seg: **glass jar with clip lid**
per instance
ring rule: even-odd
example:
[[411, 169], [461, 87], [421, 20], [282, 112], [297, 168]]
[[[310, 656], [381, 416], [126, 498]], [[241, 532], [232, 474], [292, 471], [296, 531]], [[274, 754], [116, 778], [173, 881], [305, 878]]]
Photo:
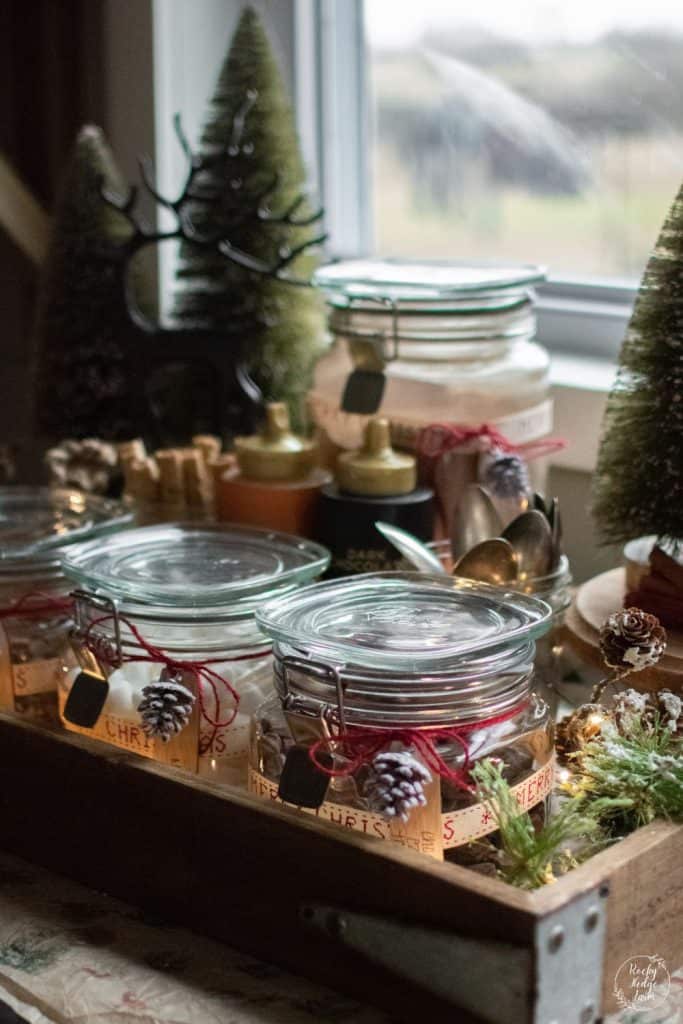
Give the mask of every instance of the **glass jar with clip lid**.
[[272, 689], [271, 644], [260, 632], [254, 618], [255, 609], [266, 599], [293, 594], [301, 584], [316, 578], [328, 565], [328, 552], [321, 546], [287, 534], [230, 525], [201, 526], [181, 523], [133, 530], [102, 544], [79, 544], [65, 562], [65, 571], [77, 585], [73, 643], [80, 667], [65, 675], [60, 689], [60, 713], [65, 727], [154, 759], [161, 760], [231, 784], [245, 785], [250, 714]]
[[346, 448], [358, 447], [365, 417], [378, 413], [390, 419], [396, 441], [405, 440], [428, 423], [445, 422], [467, 427], [492, 424], [515, 444], [536, 440], [552, 429], [552, 407], [549, 400], [549, 356], [535, 341], [534, 285], [546, 276], [542, 267], [383, 260], [352, 260], [320, 267], [314, 280], [326, 292], [332, 348], [318, 363], [310, 403], [315, 421], [334, 443]]
[[132, 518], [132, 511], [124, 504], [67, 488], [19, 487], [0, 487], [0, 707], [45, 722], [57, 721], [57, 688], [69, 650], [68, 635], [72, 620], [72, 602], [69, 596], [70, 585], [63, 572], [61, 562], [65, 548], [74, 542], [115, 530], [127, 525]]
[[485, 585], [411, 573], [382, 573], [314, 585], [285, 600], [270, 602], [257, 613], [258, 624], [273, 640], [276, 695], [259, 708], [252, 723], [249, 786], [254, 793], [292, 805], [344, 827], [408, 846], [437, 858], [461, 859], [464, 848], [496, 831], [491, 815], [477, 800], [469, 771], [480, 758], [498, 758], [522, 808], [543, 808], [553, 782], [553, 735], [547, 707], [533, 692], [534, 641], [548, 626], [552, 609], [534, 597]]

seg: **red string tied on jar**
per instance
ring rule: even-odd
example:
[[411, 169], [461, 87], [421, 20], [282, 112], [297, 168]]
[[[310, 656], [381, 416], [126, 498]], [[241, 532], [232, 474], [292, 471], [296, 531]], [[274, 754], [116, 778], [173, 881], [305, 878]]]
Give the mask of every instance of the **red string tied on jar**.
[[13, 604], [0, 608], [0, 619], [13, 618], [39, 618], [50, 615], [70, 614], [74, 607], [74, 601], [71, 597], [56, 598], [44, 592], [36, 591], [26, 594]]
[[[375, 757], [394, 743], [399, 743], [406, 749], [413, 748], [427, 768], [435, 775], [451, 783], [457, 788], [469, 794], [475, 793], [475, 789], [470, 780], [470, 770], [472, 763], [468, 737], [474, 732], [508, 721], [522, 712], [527, 705], [526, 701], [504, 713], [457, 726], [421, 729], [411, 728], [362, 728], [348, 729], [335, 735], [317, 740], [309, 749], [309, 758], [320, 772], [332, 778], [353, 776], [361, 767], [371, 764]], [[460, 745], [463, 755], [463, 764], [455, 769], [447, 763], [437, 749], [437, 743], [454, 741]], [[339, 767], [332, 767], [319, 758], [324, 754], [328, 756], [341, 755], [346, 762]]]
[[[231, 682], [213, 669], [211, 665], [260, 659], [271, 652], [270, 646], [251, 652], [231, 657], [198, 660], [174, 658], [161, 648], [147, 641], [133, 623], [124, 616], [118, 616], [118, 622], [127, 628], [137, 643], [146, 653], [142, 655], [128, 655], [116, 650], [110, 640], [92, 635], [93, 628], [107, 621], [114, 621], [114, 615], [105, 615], [92, 620], [88, 625], [81, 641], [98, 659], [115, 667], [133, 663], [147, 663], [162, 664], [171, 674], [189, 672], [194, 678], [201, 717], [215, 730], [225, 728], [232, 724], [237, 714], [240, 700], [239, 695]], [[233, 705], [228, 717], [220, 719], [220, 689], [229, 694]], [[212, 693], [216, 714], [211, 714], [207, 709], [201, 681], [207, 684]]]
[[446, 454], [473, 442], [482, 442], [479, 449], [483, 452], [498, 450], [507, 453], [517, 454], [527, 461], [557, 452], [566, 447], [566, 441], [561, 438], [545, 438], [520, 444], [513, 443], [492, 425], [485, 423], [477, 427], [471, 428], [448, 423], [434, 423], [422, 429], [418, 436], [416, 447], [417, 454], [424, 460], [434, 461]]

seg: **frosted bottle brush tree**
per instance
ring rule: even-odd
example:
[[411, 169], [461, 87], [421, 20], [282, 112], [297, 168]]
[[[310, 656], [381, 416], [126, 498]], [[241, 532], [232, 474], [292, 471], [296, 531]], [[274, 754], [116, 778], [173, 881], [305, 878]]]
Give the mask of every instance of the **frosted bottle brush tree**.
[[[323, 317], [320, 297], [310, 289], [292, 289], [275, 275], [260, 274], [256, 263], [274, 264], [286, 257], [297, 278], [309, 279], [317, 263], [307, 241], [322, 212], [311, 210], [305, 195], [305, 176], [292, 109], [264, 28], [252, 7], [244, 8], [213, 95], [198, 147], [204, 167], [193, 194], [198, 200], [188, 208], [197, 232], [217, 231], [226, 242], [215, 250], [181, 243], [174, 316], [184, 324], [202, 323], [217, 332], [235, 333], [246, 339], [248, 367], [267, 400], [289, 401], [295, 425], [299, 425], [299, 411], [323, 333]], [[234, 123], [247, 99], [246, 127], [239, 143], [234, 140]], [[234, 247], [256, 258], [253, 268], [244, 259], [225, 260]]]
[[100, 193], [102, 182], [111, 190], [122, 190], [123, 182], [103, 133], [96, 126], [86, 126], [79, 132], [63, 177], [53, 217], [49, 248], [39, 287], [35, 333], [37, 353], [37, 378], [35, 416], [39, 429], [51, 438], [82, 438], [94, 435], [107, 438], [123, 438], [135, 432], [127, 389], [127, 361], [125, 343], [133, 332], [123, 292], [114, 287], [115, 272], [112, 259], [131, 234], [126, 218], [102, 202]]
[[617, 382], [608, 402], [598, 463], [595, 492], [594, 513], [603, 538], [608, 542], [621, 542], [643, 535], [653, 534], [663, 540], [683, 541], [683, 186], [669, 212], [646, 268], [622, 349]]

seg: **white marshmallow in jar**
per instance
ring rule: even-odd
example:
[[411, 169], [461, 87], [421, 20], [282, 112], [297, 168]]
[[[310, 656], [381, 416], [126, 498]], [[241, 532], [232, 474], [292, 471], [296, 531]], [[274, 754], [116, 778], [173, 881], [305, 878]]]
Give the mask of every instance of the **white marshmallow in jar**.
[[260, 631], [253, 616], [262, 601], [293, 592], [302, 584], [315, 579], [328, 565], [328, 553], [322, 546], [285, 534], [229, 525], [203, 526], [181, 523], [133, 530], [101, 545], [78, 545], [65, 562], [65, 572], [75, 584], [75, 627], [71, 642], [80, 666], [65, 674], [58, 696], [63, 726], [113, 745], [233, 785], [245, 785], [250, 714], [272, 689], [272, 660], [270, 642]]

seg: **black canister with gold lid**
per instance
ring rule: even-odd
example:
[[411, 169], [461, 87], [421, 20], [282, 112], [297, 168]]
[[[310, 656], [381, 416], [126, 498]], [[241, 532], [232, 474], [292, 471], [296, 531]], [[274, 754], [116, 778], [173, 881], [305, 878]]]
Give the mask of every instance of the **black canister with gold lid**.
[[401, 557], [376, 529], [375, 522], [381, 520], [403, 528], [426, 542], [432, 539], [434, 512], [433, 491], [427, 487], [417, 486], [417, 467], [414, 455], [397, 452], [391, 446], [388, 420], [379, 418], [369, 421], [365, 429], [363, 445], [358, 451], [342, 453], [337, 459], [336, 482], [322, 488], [319, 510], [317, 536], [333, 553], [328, 576], [343, 576], [364, 572], [389, 571], [403, 567]]

